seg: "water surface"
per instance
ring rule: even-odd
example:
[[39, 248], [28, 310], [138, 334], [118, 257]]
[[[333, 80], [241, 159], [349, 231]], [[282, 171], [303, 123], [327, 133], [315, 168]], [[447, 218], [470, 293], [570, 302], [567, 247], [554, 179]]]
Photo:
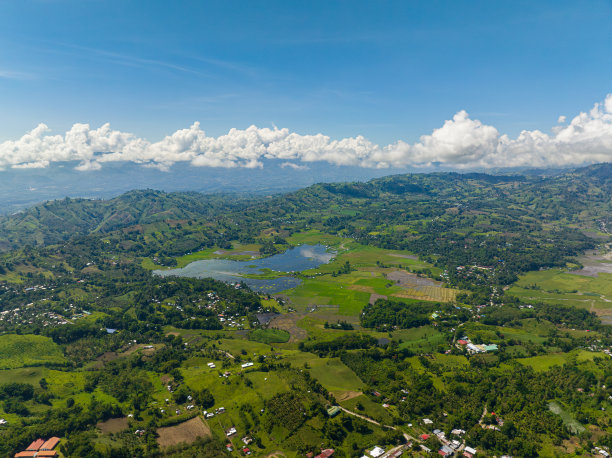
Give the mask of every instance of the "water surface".
[[257, 279], [245, 278], [240, 275], [249, 274], [262, 274], [264, 269], [282, 272], [298, 272], [314, 268], [329, 262], [336, 255], [323, 245], [302, 245], [298, 247], [291, 248], [283, 253], [265, 258], [243, 261], [217, 259], [194, 261], [183, 268], [166, 270], [156, 270], [152, 273], [163, 277], [170, 276], [177, 276], [197, 278], [205, 278], [209, 277], [218, 280], [232, 283], [241, 281], [247, 284], [252, 290], [262, 292], [275, 293], [298, 286], [302, 282], [298, 278], [287, 276], [271, 279]]

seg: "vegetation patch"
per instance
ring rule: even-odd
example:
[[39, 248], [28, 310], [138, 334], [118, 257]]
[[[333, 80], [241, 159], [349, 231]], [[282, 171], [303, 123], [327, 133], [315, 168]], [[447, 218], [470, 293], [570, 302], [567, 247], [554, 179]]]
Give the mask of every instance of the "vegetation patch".
[[8, 334], [0, 336], [0, 369], [12, 369], [22, 367], [48, 364], [49, 365], [55, 365], [64, 364], [66, 361], [62, 353], [61, 347], [53, 342], [50, 338], [37, 335], [22, 335]]
[[254, 330], [249, 333], [249, 339], [254, 341], [268, 344], [275, 343], [283, 343], [288, 342], [290, 337], [290, 333], [281, 329], [269, 328], [267, 329], [258, 329]]

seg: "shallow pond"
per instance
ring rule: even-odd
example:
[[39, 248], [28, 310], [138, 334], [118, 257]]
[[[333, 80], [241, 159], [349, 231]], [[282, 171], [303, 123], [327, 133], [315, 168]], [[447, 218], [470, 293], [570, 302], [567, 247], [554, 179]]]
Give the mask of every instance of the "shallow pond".
[[297, 278], [286, 276], [273, 279], [253, 279], [240, 276], [246, 274], [262, 274], [264, 269], [282, 272], [298, 272], [314, 268], [331, 261], [336, 254], [329, 251], [327, 247], [322, 245], [303, 245], [290, 249], [281, 254], [265, 258], [244, 261], [224, 260], [217, 259], [194, 261], [183, 268], [166, 270], [156, 270], [152, 273], [163, 277], [170, 276], [177, 276], [199, 278], [204, 278], [208, 277], [227, 282], [244, 282], [254, 291], [270, 293], [275, 293], [298, 286], [302, 281]]

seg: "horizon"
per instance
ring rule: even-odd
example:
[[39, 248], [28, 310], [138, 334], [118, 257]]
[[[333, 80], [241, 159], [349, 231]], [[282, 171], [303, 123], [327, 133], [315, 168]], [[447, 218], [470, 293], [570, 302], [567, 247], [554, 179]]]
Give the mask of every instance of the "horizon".
[[195, 169], [262, 169], [266, 159], [283, 160], [285, 170], [307, 168], [320, 161], [336, 166], [394, 170], [443, 166], [458, 169], [510, 167], [571, 167], [612, 160], [612, 90], [606, 77], [612, 64], [602, 57], [610, 52], [612, 8], [607, 1], [595, 1], [590, 8], [581, 8], [570, 2], [496, 2], [495, 7], [483, 1], [453, 3], [411, 4], [390, 1], [385, 8], [369, 2], [310, 3], [306, 5], [271, 2], [263, 8], [247, 3], [184, 2], [171, 6], [159, 1], [148, 2], [146, 10], [134, 2], [8, 1], [0, 23], [0, 43], [7, 44], [0, 65], [0, 88], [4, 93], [0, 122], [0, 170], [39, 168], [53, 173], [50, 165], [77, 161], [76, 170], [88, 171], [126, 163], [168, 171], [182, 162]]

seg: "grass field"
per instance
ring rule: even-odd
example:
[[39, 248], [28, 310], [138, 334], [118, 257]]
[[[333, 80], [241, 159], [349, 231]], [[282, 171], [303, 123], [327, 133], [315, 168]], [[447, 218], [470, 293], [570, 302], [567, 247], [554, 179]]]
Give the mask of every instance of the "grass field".
[[559, 415], [563, 421], [564, 425], [574, 434], [578, 434], [586, 430], [569, 412], [567, 412], [557, 401], [549, 402], [549, 407], [550, 411], [557, 415]]
[[[600, 310], [609, 312], [612, 307], [612, 274], [599, 273], [597, 277], [593, 277], [571, 274], [559, 269], [552, 269], [542, 271], [530, 272], [522, 276], [508, 292], [524, 300], [529, 300], [569, 305], [596, 311]], [[531, 289], [535, 285], [536, 289]]]
[[268, 344], [275, 343], [284, 343], [288, 341], [290, 337], [289, 332], [279, 329], [275, 329], [272, 328], [268, 329], [258, 329], [251, 331], [249, 335], [249, 339], [254, 341]]
[[36, 335], [22, 335], [9, 334], [0, 336], [0, 369], [8, 369], [45, 364], [62, 364], [66, 362], [60, 347], [47, 337]]
[[603, 357], [608, 358], [608, 356], [601, 352], [591, 352], [584, 350], [580, 350], [567, 353], [557, 353], [526, 358], [516, 360], [521, 364], [532, 367], [535, 371], [545, 371], [556, 365], [560, 366], [567, 362], [571, 358], [575, 358], [579, 362], [591, 361], [596, 357]]
[[297, 352], [284, 358], [287, 361], [294, 367], [302, 368], [306, 365], [309, 369], [312, 376], [318, 380], [327, 390], [335, 393], [349, 391], [360, 391], [363, 387], [363, 383], [355, 373], [338, 358], [320, 358], [311, 353], [301, 352]]
[[[243, 252], [259, 252], [261, 245], [257, 244], [244, 244], [234, 243], [233, 248], [229, 250], [221, 249], [217, 247], [210, 248], [181, 256], [175, 258], [178, 266], [170, 268], [182, 268], [194, 261], [209, 259], [221, 259], [244, 260], [252, 259], [253, 254], [243, 254]], [[149, 258], [144, 258], [141, 264], [142, 267], [149, 270], [155, 270], [169, 268], [157, 265]]]
[[445, 343], [444, 335], [431, 326], [421, 326], [423, 327], [393, 331], [392, 336], [393, 340], [399, 342], [399, 348], [407, 348], [414, 351], [421, 352], [430, 352], [435, 350], [439, 344]]

